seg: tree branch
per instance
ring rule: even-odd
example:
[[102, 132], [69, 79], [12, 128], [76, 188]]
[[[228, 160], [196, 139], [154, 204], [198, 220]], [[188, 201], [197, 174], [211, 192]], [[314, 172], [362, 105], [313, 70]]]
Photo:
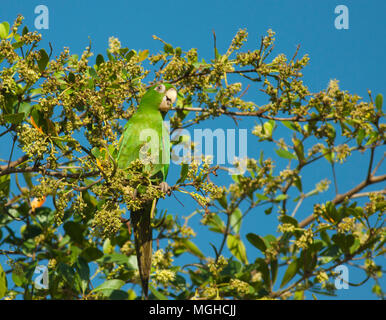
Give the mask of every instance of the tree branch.
[[[350, 198], [363, 189], [368, 186], [372, 184], [378, 183], [386, 180], [386, 173], [385, 175], [375, 176], [376, 177], [371, 176], [370, 178], [363, 181], [355, 187], [347, 192], [343, 194], [338, 194], [331, 202], [335, 205], [342, 203], [346, 198]], [[308, 225], [315, 220], [316, 216], [313, 214], [309, 215], [309, 216], [299, 223], [299, 227], [302, 228], [306, 227]]]
[[363, 197], [367, 197], [371, 194], [375, 194], [373, 193], [380, 194], [386, 194], [386, 189], [383, 189], [383, 190], [368, 192], [359, 193], [355, 194], [351, 197], [351, 199]]
[[8, 163], [7, 165], [1, 165], [0, 168], [0, 175], [3, 175], [2, 172], [8, 169], [11, 169], [16, 167], [20, 164], [28, 160], [30, 158], [26, 155], [23, 155], [23, 156], [16, 160]]
[[[92, 177], [98, 175], [99, 171], [86, 172], [78, 173], [71, 173], [56, 171], [48, 171], [49, 169], [44, 167], [30, 166], [31, 167], [21, 168], [15, 168], [15, 166], [11, 166], [8, 168], [3, 169], [5, 170], [0, 170], [0, 176], [7, 175], [5, 174], [20, 173], [35, 172], [54, 177], [61, 178], [71, 178], [75, 179], [84, 177], [84, 178], [88, 177]], [[13, 162], [16, 162], [20, 160], [20, 159], [17, 160]], [[20, 161], [20, 163], [22, 162], [24, 161]], [[4, 166], [7, 167], [7, 165]]]

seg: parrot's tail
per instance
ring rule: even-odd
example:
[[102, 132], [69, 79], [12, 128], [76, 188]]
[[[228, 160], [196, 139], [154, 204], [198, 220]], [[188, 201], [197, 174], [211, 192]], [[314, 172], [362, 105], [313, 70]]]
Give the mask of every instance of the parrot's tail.
[[154, 201], [145, 205], [143, 209], [136, 211], [131, 212], [131, 221], [134, 229], [135, 249], [136, 249], [138, 266], [142, 287], [144, 299], [148, 299], [148, 290], [150, 275], [152, 260], [152, 233], [151, 220], [152, 210], [154, 207]]

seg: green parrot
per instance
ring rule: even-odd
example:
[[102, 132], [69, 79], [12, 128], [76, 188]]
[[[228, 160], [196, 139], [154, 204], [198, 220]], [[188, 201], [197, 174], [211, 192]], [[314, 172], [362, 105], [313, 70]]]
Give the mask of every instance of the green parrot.
[[[143, 160], [144, 168], [150, 170], [152, 177], [157, 178], [162, 181], [160, 185], [162, 191], [167, 192], [169, 188], [166, 182], [170, 159], [170, 137], [168, 129], [164, 125], [163, 120], [167, 112], [175, 101], [177, 97], [177, 91], [174, 86], [165, 83], [156, 85], [149, 88], [142, 98], [136, 113], [129, 119], [124, 128], [117, 157], [117, 164], [119, 168], [124, 169], [133, 161], [137, 159]], [[143, 208], [139, 210], [131, 212], [131, 223], [133, 227], [136, 253], [144, 298], [148, 297], [148, 286], [150, 275], [152, 252], [152, 234], [151, 219], [154, 212], [156, 203], [158, 198], [145, 204]], [[151, 151], [151, 156], [149, 159], [149, 151]]]

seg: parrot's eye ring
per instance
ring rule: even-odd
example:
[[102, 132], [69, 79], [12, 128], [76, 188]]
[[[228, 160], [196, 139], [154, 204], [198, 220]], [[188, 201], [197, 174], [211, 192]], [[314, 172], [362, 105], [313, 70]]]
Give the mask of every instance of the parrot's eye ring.
[[155, 90], [160, 93], [164, 93], [166, 89], [164, 84], [159, 84], [161, 85], [156, 86]]

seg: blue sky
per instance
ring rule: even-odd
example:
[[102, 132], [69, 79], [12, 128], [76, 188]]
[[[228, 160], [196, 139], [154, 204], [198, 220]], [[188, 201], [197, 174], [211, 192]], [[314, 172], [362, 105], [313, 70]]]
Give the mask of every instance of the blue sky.
[[[299, 56], [308, 53], [311, 59], [310, 64], [304, 71], [304, 80], [313, 93], [325, 89], [330, 79], [338, 79], [342, 88], [367, 99], [367, 90], [386, 95], [384, 75], [386, 70], [386, 62], [384, 58], [386, 22], [384, 15], [386, 11], [386, 1], [334, 1], [330, 0], [318, 1], [301, 0], [219, 1], [126, 1], [27, 1], [15, 0], [2, 7], [0, 20], [12, 22], [18, 13], [22, 14], [30, 30], [34, 30], [35, 6], [42, 4], [49, 8], [49, 30], [40, 30], [43, 36], [42, 46], [48, 49], [48, 41], [53, 44], [54, 54], [59, 53], [64, 46], [69, 47], [72, 53], [81, 53], [91, 40], [93, 54], [105, 53], [110, 35], [119, 38], [123, 46], [138, 50], [149, 49], [152, 54], [162, 50], [162, 45], [151, 37], [155, 35], [187, 51], [192, 47], [198, 48], [200, 58], [210, 59], [213, 55], [213, 40], [212, 31], [216, 31], [218, 51], [224, 52], [238, 29], [246, 27], [250, 38], [245, 48], [253, 49], [258, 45], [260, 37], [270, 28], [276, 32], [276, 46], [273, 54], [284, 53], [291, 58], [297, 45], [301, 45]], [[367, 167], [368, 155], [356, 155], [342, 166], [336, 166], [340, 191], [348, 190], [364, 178], [358, 172]], [[242, 228], [242, 236], [251, 231], [263, 235], [276, 232], [276, 219], [257, 212], [250, 215]], [[316, 168], [307, 168], [305, 172], [305, 189], [311, 190], [315, 183], [326, 177], [331, 178], [331, 171], [326, 162]], [[360, 287], [338, 292], [339, 298], [360, 299], [370, 299], [376, 297], [371, 294], [371, 283]], [[346, 5], [349, 10], [349, 30], [337, 30], [334, 25], [336, 5]], [[178, 195], [186, 204], [184, 208], [173, 198], [159, 202], [161, 207], [183, 216], [189, 213], [190, 200]], [[234, 128], [234, 122], [229, 119], [206, 121], [199, 127], [222, 128]], [[256, 137], [248, 135], [248, 156], [256, 156], [265, 145], [256, 144]], [[207, 255], [214, 255], [204, 236], [194, 240]], [[178, 178], [179, 166], [171, 166], [168, 182], [172, 185]], [[304, 208], [297, 218], [300, 220], [308, 215], [314, 201], [304, 203]], [[259, 104], [265, 101], [257, 91], [248, 93], [248, 97]], [[241, 128], [251, 129], [254, 124], [253, 120], [247, 119], [239, 123]], [[325, 202], [335, 194], [331, 187], [330, 191], [317, 199]], [[4, 140], [0, 140], [2, 146], [1, 159], [8, 154]], [[362, 280], [353, 268], [352, 275], [353, 283]], [[248, 247], [250, 262], [255, 258], [252, 247]], [[199, 227], [198, 220], [193, 223], [199, 234], [205, 228]], [[220, 177], [220, 182], [229, 183], [229, 177]], [[211, 242], [218, 244], [221, 238], [212, 238]], [[269, 156], [273, 150], [266, 150]], [[384, 166], [379, 173], [385, 173]], [[377, 154], [375, 160], [381, 155]]]

